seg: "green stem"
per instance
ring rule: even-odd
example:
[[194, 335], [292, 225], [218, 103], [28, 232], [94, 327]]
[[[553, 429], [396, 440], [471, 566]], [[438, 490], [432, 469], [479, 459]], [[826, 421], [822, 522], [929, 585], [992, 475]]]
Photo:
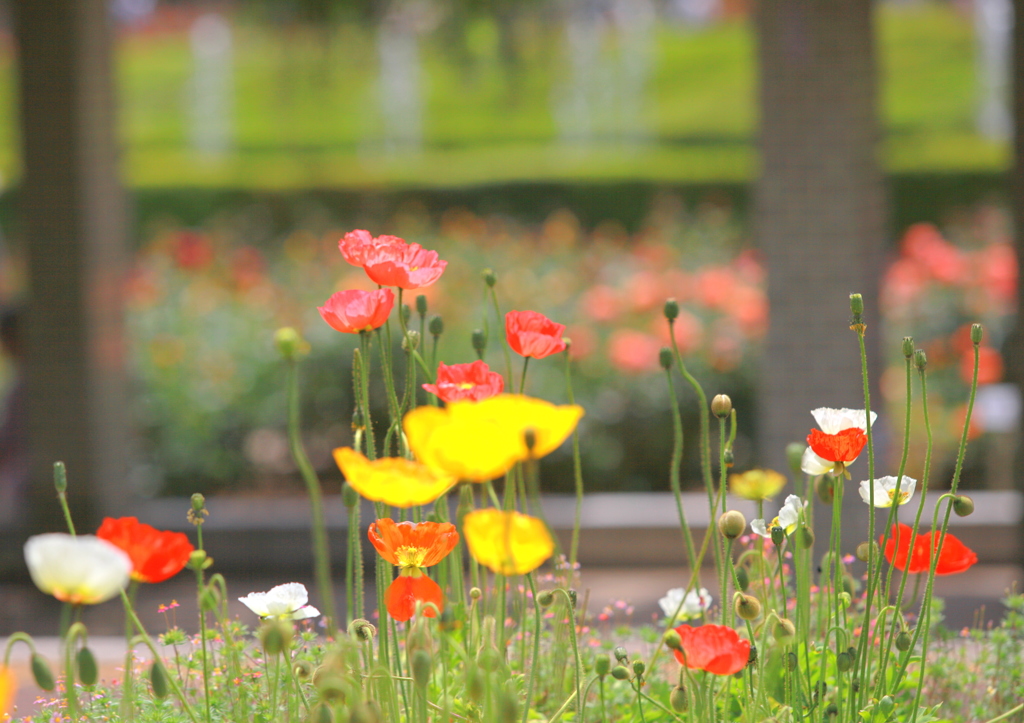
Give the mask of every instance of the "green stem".
[[533, 647], [529, 673], [527, 675], [527, 687], [522, 718], [522, 723], [527, 723], [533, 696], [537, 671], [539, 667], [540, 651], [540, 637], [543, 611], [537, 601], [537, 591], [534, 579], [533, 572], [526, 575], [532, 595], [535, 612]]
[[[507, 334], [502, 333], [501, 336], [504, 356], [507, 373], [508, 382], [511, 386], [512, 380], [512, 365], [511, 356], [507, 339]], [[503, 326], [504, 320], [501, 313], [495, 289], [492, 285], [489, 289], [489, 293], [496, 316], [497, 321], [499, 328]]]
[[[576, 499], [575, 503], [574, 522], [570, 550], [570, 575], [574, 574], [578, 557], [578, 550], [584, 489], [579, 438], [578, 424], [573, 431], [572, 438], [574, 481]], [[571, 366], [570, 347], [566, 348], [565, 355], [565, 363], [566, 383], [568, 400], [571, 405], [575, 404], [571, 373]]]
[[520, 381], [518, 393], [520, 394], [524, 394], [526, 376], [530, 357], [526, 356], [524, 359]]
[[695, 547], [692, 535], [686, 519], [681, 493], [680, 472], [683, 450], [683, 430], [680, 409], [670, 368], [666, 373], [669, 390], [669, 398], [673, 419], [673, 446], [670, 467], [670, 484], [675, 500], [684, 542], [686, 549], [688, 564], [693, 567], [696, 560]]
[[564, 596], [566, 603], [566, 607], [569, 612], [570, 637], [572, 644], [573, 656], [575, 675], [575, 694], [577, 701], [577, 715], [576, 720], [583, 720], [583, 699], [581, 696], [581, 686], [582, 664], [580, 659], [577, 640], [576, 621], [576, 613], [572, 598], [564, 588], [556, 588], [555, 592], [560, 593]]

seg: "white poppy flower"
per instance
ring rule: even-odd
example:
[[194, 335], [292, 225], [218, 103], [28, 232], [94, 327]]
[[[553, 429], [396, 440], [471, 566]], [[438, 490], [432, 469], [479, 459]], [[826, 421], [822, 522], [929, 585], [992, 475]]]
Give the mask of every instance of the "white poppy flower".
[[668, 621], [671, 627], [677, 622], [699, 617], [710, 608], [713, 599], [708, 590], [704, 588], [686, 593], [685, 588], [674, 588], [667, 591], [667, 595], [659, 600], [659, 605], [667, 617], [676, 616], [674, 620]]
[[[874, 480], [874, 506], [878, 508], [891, 508], [895, 502], [897, 506], [905, 504], [912, 498], [916, 489], [917, 480], [904, 475], [899, 485], [896, 476], [887, 476]], [[861, 496], [866, 504], [870, 504], [872, 483], [866, 480], [861, 482], [859, 490]]]
[[74, 536], [62, 533], [50, 533], [30, 537], [24, 546], [24, 555], [32, 580], [40, 590], [64, 602], [75, 604], [97, 604], [115, 597], [128, 583], [133, 567], [130, 557], [123, 551], [108, 541], [89, 535]]
[[757, 535], [771, 539], [771, 530], [775, 527], [782, 527], [789, 535], [795, 530], [799, 521], [801, 512], [805, 509], [808, 503], [796, 495], [788, 495], [778, 514], [768, 526], [764, 519], [756, 519], [751, 522], [751, 528]]
[[278, 618], [300, 620], [319, 616], [320, 612], [314, 607], [308, 604], [308, 594], [304, 585], [300, 583], [288, 583], [277, 586], [266, 592], [254, 592], [238, 599], [253, 612], [262, 618]]
[[[855, 428], [867, 433], [866, 417], [864, 409], [848, 409], [818, 408], [810, 411], [822, 433], [829, 435], [836, 435], [845, 430]], [[801, 462], [801, 468], [804, 473], [815, 476], [835, 471], [838, 475], [852, 460], [845, 461], [841, 467], [834, 461], [830, 461], [816, 454], [809, 445], [805, 450]], [[877, 418], [877, 413], [871, 411], [870, 422], [872, 426]]]

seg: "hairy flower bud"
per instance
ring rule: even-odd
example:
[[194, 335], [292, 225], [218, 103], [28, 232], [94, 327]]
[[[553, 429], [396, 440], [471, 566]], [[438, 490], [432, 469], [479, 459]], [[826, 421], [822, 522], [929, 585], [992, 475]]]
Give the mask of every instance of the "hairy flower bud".
[[795, 625], [792, 621], [786, 618], [777, 618], [772, 629], [772, 633], [775, 640], [781, 644], [788, 644], [794, 640], [796, 635]]
[[149, 676], [153, 694], [158, 699], [163, 699], [168, 695], [169, 689], [169, 684], [166, 672], [161, 661], [155, 660], [152, 664], [149, 671]]
[[674, 298], [670, 298], [664, 303], [663, 312], [666, 319], [673, 321], [678, 317], [680, 309], [678, 301]]
[[713, 399], [711, 403], [711, 411], [716, 417], [725, 418], [731, 414], [732, 408], [731, 398], [727, 395], [723, 394], [718, 394]]
[[718, 529], [723, 536], [731, 540], [738, 538], [744, 532], [747, 523], [743, 514], [736, 510], [729, 510], [721, 515], [718, 520]]
[[33, 652], [31, 658], [31, 669], [33, 677], [37, 685], [42, 689], [48, 691], [52, 691], [55, 686], [55, 680], [51, 670], [46, 660], [38, 652]]
[[494, 287], [497, 279], [496, 274], [493, 269], [489, 268], [485, 268], [482, 273], [482, 277], [488, 287]]
[[359, 504], [359, 493], [346, 481], [342, 487], [342, 500], [345, 507], [350, 510]]
[[411, 320], [412, 311], [411, 307], [407, 304], [403, 304], [400, 311], [403, 325], [408, 325], [410, 318]]
[[595, 659], [594, 668], [595, 674], [601, 677], [605, 676], [610, 672], [611, 666], [610, 660], [606, 654], [601, 654]]
[[283, 620], [274, 620], [264, 623], [259, 632], [261, 643], [268, 656], [275, 656], [282, 653], [290, 646], [294, 633], [294, 628], [291, 623]]
[[444, 323], [442, 317], [438, 315], [433, 315], [428, 322], [428, 332], [435, 337], [439, 337], [444, 331]]
[[484, 353], [487, 345], [487, 340], [484, 331], [480, 329], [476, 329], [472, 331], [471, 340], [472, 346], [478, 356], [482, 359]]
[[856, 546], [855, 555], [857, 559], [863, 562], [867, 562], [870, 556], [878, 557], [880, 549], [877, 543], [864, 541]]
[[310, 349], [308, 342], [301, 336], [297, 330], [291, 327], [284, 327], [277, 330], [274, 335], [274, 343], [280, 354], [287, 360], [294, 360], [308, 353]]
[[470, 590], [470, 595], [471, 599], [475, 601], [480, 599], [482, 596], [482, 590], [478, 587], [472, 587]]
[[851, 311], [856, 320], [864, 313], [864, 303], [862, 295], [858, 293], [849, 294]]
[[686, 712], [689, 708], [689, 698], [686, 689], [682, 686], [677, 686], [670, 692], [670, 704], [674, 711], [678, 713]]
[[54, 463], [53, 467], [54, 471], [54, 486], [58, 495], [62, 495], [66, 493], [67, 485], [67, 480], [66, 467], [63, 461], [59, 461]]
[[894, 699], [889, 695], [885, 695], [878, 701], [878, 711], [883, 715], [883, 720], [888, 718], [892, 713], [895, 706]]
[[645, 672], [646, 668], [645, 663], [641, 660], [635, 660], [632, 665], [633, 672], [637, 676], [642, 676]]
[[426, 296], [422, 294], [416, 296], [415, 303], [417, 312], [421, 318], [422, 317], [425, 316], [428, 310], [428, 301]]
[[84, 645], [78, 652], [76, 656], [76, 665], [79, 679], [82, 684], [88, 687], [95, 685], [98, 681], [99, 674], [97, 661], [91, 650]]
[[770, 532], [772, 542], [777, 546], [781, 546], [784, 542], [786, 538], [786, 533], [785, 529], [779, 526], [773, 526]]
[[659, 352], [659, 364], [666, 371], [672, 368], [673, 364], [673, 354], [671, 349], [667, 347], [662, 347]]
[[899, 651], [904, 652], [908, 651], [910, 649], [912, 642], [912, 636], [905, 631], [901, 631], [897, 636], [895, 642], [896, 647]]
[[402, 347], [403, 351], [408, 352], [414, 351], [418, 348], [420, 340], [420, 336], [418, 331], [411, 329], [407, 331], [405, 336], [402, 341]]
[[412, 654], [410, 662], [410, 666], [413, 680], [418, 687], [422, 689], [426, 687], [430, 680], [432, 665], [432, 659], [430, 653], [426, 650], [422, 648], [417, 648]]
[[970, 333], [970, 337], [973, 344], [977, 346], [981, 343], [983, 336], [983, 329], [982, 325], [978, 323], [974, 323], [971, 327]]
[[814, 545], [815, 539], [813, 530], [808, 525], [801, 525], [798, 531], [798, 538], [801, 549], [809, 549]]
[[376, 634], [377, 630], [373, 624], [366, 620], [358, 617], [350, 622], [347, 629], [348, 635], [361, 641], [368, 641], [373, 639]]
[[957, 495], [953, 501], [953, 510], [958, 517], [966, 517], [973, 513], [975, 506], [973, 499], [966, 495]]
[[624, 681], [630, 679], [630, 674], [628, 669], [625, 666], [619, 665], [614, 667], [611, 671], [612, 677], [618, 680]]
[[554, 593], [550, 590], [542, 590], [537, 595], [536, 601], [539, 606], [544, 607], [551, 605], [554, 599]]
[[848, 652], [844, 651], [837, 654], [836, 661], [837, 668], [840, 673], [845, 673], [850, 671], [853, 667], [854, 662]]
[[749, 574], [745, 567], [738, 567], [736, 570], [736, 578], [740, 591], [746, 591], [749, 586]]
[[616, 660], [621, 663], [628, 660], [628, 653], [624, 647], [619, 646], [613, 649], [613, 654]]
[[678, 632], [673, 629], [669, 629], [664, 635], [665, 646], [672, 650], [680, 650], [682, 646], [681, 643], [681, 638]]
[[924, 371], [927, 366], [927, 356], [924, 350], [919, 349], [915, 351], [914, 360], [915, 366], [918, 371]]
[[902, 345], [902, 351], [906, 359], [910, 360], [913, 356], [915, 351], [914, 341], [912, 337], [907, 336], [903, 338]]
[[734, 597], [734, 609], [738, 617], [744, 620], [751, 621], [756, 620], [761, 615], [761, 602], [754, 596], [737, 592]]

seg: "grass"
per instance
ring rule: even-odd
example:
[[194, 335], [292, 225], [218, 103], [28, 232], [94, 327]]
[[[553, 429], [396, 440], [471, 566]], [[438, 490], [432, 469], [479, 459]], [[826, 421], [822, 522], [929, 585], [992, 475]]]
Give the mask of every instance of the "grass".
[[[566, 92], [569, 70], [561, 27], [539, 18], [523, 25], [520, 68], [513, 73], [499, 60], [498, 33], [491, 19], [472, 21], [461, 52], [437, 32], [423, 40], [423, 149], [416, 154], [385, 148], [377, 91], [377, 50], [371, 32], [354, 24], [341, 24], [329, 34], [274, 28], [241, 17], [235, 28], [232, 112], [235, 122], [234, 150], [220, 158], [203, 158], [190, 149], [188, 113], [192, 63], [187, 35], [124, 35], [118, 46], [125, 178], [137, 188], [234, 186], [247, 189], [445, 187], [512, 181], [587, 182], [635, 180], [662, 182], [732, 182], [752, 179], [758, 165], [754, 142], [757, 125], [755, 39], [748, 23], [736, 20], [697, 30], [664, 22], [656, 28], [651, 73], [643, 107], [631, 111], [646, 134], [636, 142], [622, 141], [622, 98], [597, 106], [592, 115], [593, 141], [581, 146], [561, 143], [553, 108]], [[886, 170], [900, 173], [1002, 171], [1008, 164], [1008, 145], [985, 140], [973, 130], [976, 92], [972, 19], [949, 3], [879, 7], [877, 29], [881, 86], [879, 103], [886, 134], [881, 153]], [[17, 175], [13, 53], [8, 48], [0, 62], [0, 173], [9, 181]], [[618, 51], [609, 42], [603, 57], [605, 62]]]

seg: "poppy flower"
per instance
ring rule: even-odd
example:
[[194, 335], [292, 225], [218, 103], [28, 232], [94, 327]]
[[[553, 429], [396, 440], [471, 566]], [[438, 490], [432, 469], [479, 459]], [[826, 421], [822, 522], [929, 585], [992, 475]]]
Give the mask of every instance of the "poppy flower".
[[786, 478], [781, 474], [772, 470], [758, 469], [752, 469], [740, 474], [731, 474], [729, 478], [729, 489], [734, 494], [747, 500], [765, 500], [773, 497], [786, 485]]
[[16, 680], [13, 673], [7, 665], [0, 665], [0, 718], [3, 718], [8, 712], [13, 701], [17, 685]]
[[[410, 411], [402, 422], [410, 447], [418, 459], [436, 472], [447, 474], [462, 480], [487, 481], [504, 475], [516, 462], [545, 456], [559, 447], [572, 432], [584, 412], [581, 407], [574, 405], [556, 406], [545, 401], [520, 395], [503, 394], [479, 402], [461, 401], [452, 402], [444, 408], [425, 406]], [[533, 450], [527, 448], [525, 438], [526, 430], [531, 430], [534, 438]]]
[[766, 525], [764, 519], [755, 519], [751, 521], [751, 529], [760, 536], [771, 539], [771, 530], [776, 527], [784, 528], [786, 534], [790, 534], [795, 530], [800, 518], [800, 514], [806, 507], [808, 503], [795, 495], [789, 495], [780, 509], [778, 514], [772, 521], [770, 525]]
[[91, 535], [74, 536], [63, 533], [49, 533], [30, 537], [24, 547], [24, 555], [32, 580], [42, 592], [52, 595], [60, 601], [75, 604], [99, 604], [114, 597], [128, 584], [133, 567], [131, 559], [124, 551], [107, 541]]
[[565, 326], [554, 322], [541, 313], [533, 311], [513, 311], [506, 313], [506, 332], [508, 343], [514, 351], [522, 356], [540, 359], [562, 351], [567, 347], [563, 337]]
[[[844, 473], [847, 478], [846, 466], [857, 458], [867, 443], [865, 410], [819, 408], [811, 411], [820, 429], [813, 429], [807, 438], [808, 447], [803, 454], [801, 466], [804, 472], [811, 475], [830, 473], [836, 476]], [[877, 417], [876, 412], [871, 412], [871, 425]]]
[[[913, 529], [902, 523], [893, 526], [888, 540], [885, 544], [884, 555], [891, 565], [899, 570], [914, 574], [929, 571], [931, 562], [930, 552], [938, 546], [937, 536], [934, 541], [932, 532], [917, 535], [912, 551], [910, 545]], [[936, 575], [946, 575], [959, 573], [965, 571], [977, 562], [977, 555], [952, 534], [947, 533], [944, 538], [936, 567]], [[885, 537], [879, 537], [881, 542]]]
[[338, 448], [333, 451], [334, 458], [348, 483], [361, 495], [369, 500], [383, 502], [390, 506], [405, 508], [431, 503], [458, 481], [449, 475], [438, 475], [423, 464], [402, 458], [386, 458], [370, 461], [362, 454], [350, 448]]
[[[459, 540], [459, 535], [452, 523], [419, 522], [415, 523], [407, 521], [398, 523], [389, 518], [381, 518], [369, 526], [368, 537], [371, 543], [384, 559], [399, 568], [399, 575], [389, 586], [385, 600], [387, 609], [392, 618], [400, 622], [409, 620], [415, 612], [416, 602], [433, 603], [439, 611], [443, 609], [443, 599], [440, 588], [424, 574], [424, 568], [437, 564], [454, 549]], [[435, 617], [434, 609], [427, 609], [422, 613], [428, 617]]]
[[132, 579], [142, 582], [155, 583], [164, 581], [180, 572], [187, 563], [194, 548], [185, 534], [180, 532], [160, 531], [147, 524], [141, 523], [134, 516], [116, 519], [105, 517], [96, 535], [100, 538], [108, 541], [127, 553], [133, 563]]
[[370, 279], [383, 286], [393, 286], [408, 290], [417, 289], [431, 285], [441, 276], [447, 265], [447, 261], [439, 260], [437, 252], [425, 249], [416, 243], [393, 243], [374, 247], [366, 254], [363, 267]]
[[714, 599], [705, 587], [687, 592], [684, 587], [669, 589], [665, 596], [659, 599], [659, 605], [666, 616], [671, 616], [675, 615], [674, 619], [670, 619], [669, 626], [676, 622], [699, 617], [705, 613], [711, 606]]
[[722, 625], [710, 624], [694, 627], [685, 624], [675, 628], [681, 639], [681, 649], [673, 652], [679, 662], [689, 668], [702, 670], [718, 675], [731, 675], [742, 670], [748, 663], [750, 651], [750, 642], [740, 638], [734, 629]]
[[387, 288], [373, 291], [347, 290], [335, 293], [327, 301], [323, 307], [318, 307], [321, 316], [332, 328], [343, 333], [357, 333], [378, 328], [386, 322], [394, 304], [394, 293]]
[[463, 519], [463, 530], [470, 553], [477, 562], [495, 573], [507, 576], [529, 573], [549, 559], [554, 551], [554, 543], [544, 523], [540, 519], [512, 511], [504, 511], [492, 508], [469, 512]]
[[237, 599], [261, 618], [274, 618], [296, 620], [306, 619], [319, 616], [320, 612], [314, 607], [308, 604], [308, 592], [303, 584], [294, 582], [277, 586], [266, 592], [253, 592], [246, 596]]
[[480, 360], [467, 364], [446, 365], [439, 363], [436, 382], [432, 384], [422, 384], [423, 389], [434, 394], [446, 403], [463, 400], [478, 401], [489, 398], [501, 393], [504, 388], [504, 380], [500, 373], [491, 371], [485, 362]]
[[346, 261], [352, 265], [362, 267], [366, 262], [368, 256], [377, 249], [398, 244], [405, 246], [405, 241], [399, 237], [388, 235], [374, 237], [366, 230], [354, 230], [345, 234], [339, 242], [339, 249]]
[[866, 480], [861, 482], [859, 492], [865, 504], [871, 504], [871, 488], [874, 487], [874, 506], [878, 508], [889, 508], [895, 505], [900, 506], [910, 501], [916, 489], [916, 480], [905, 475], [898, 480], [896, 476], [887, 476], [877, 479], [872, 482]]

